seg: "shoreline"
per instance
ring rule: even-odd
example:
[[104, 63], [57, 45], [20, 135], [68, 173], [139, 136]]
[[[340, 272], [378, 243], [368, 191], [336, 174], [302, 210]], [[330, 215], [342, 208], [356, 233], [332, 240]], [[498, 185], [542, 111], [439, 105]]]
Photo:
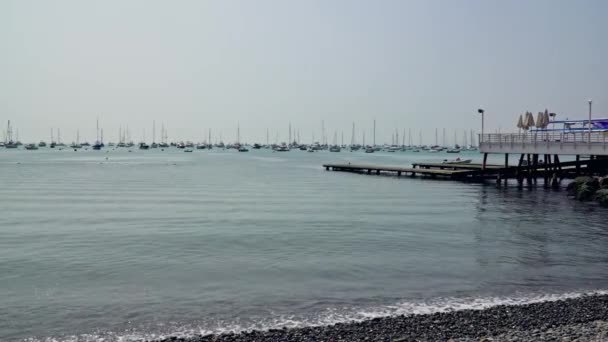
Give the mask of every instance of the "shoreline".
[[459, 340], [465, 341], [476, 340], [519, 340], [540, 340], [544, 339], [563, 340], [608, 340], [608, 294], [592, 294], [575, 298], [518, 305], [501, 305], [479, 310], [472, 309], [428, 314], [376, 318], [360, 322], [340, 323], [334, 325], [297, 328], [272, 329], [265, 331], [252, 331], [188, 337], [168, 337], [154, 341], [163, 342], [177, 341], [190, 342], [292, 341], [396, 341]]

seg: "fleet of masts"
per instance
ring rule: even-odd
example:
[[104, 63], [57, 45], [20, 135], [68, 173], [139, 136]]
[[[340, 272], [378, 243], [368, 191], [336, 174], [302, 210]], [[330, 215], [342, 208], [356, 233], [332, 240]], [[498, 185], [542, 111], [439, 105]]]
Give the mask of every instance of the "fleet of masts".
[[[442, 141], [439, 145], [439, 129], [435, 128], [434, 145], [423, 145], [422, 130], [418, 132], [419, 137], [417, 146], [414, 142], [412, 129], [394, 129], [390, 136], [390, 143], [376, 144], [376, 120], [373, 120], [372, 139], [371, 143], [366, 144], [366, 130], [360, 130], [360, 140], [357, 136], [356, 124], [353, 121], [349, 145], [344, 143], [344, 131], [340, 131], [340, 143], [338, 143], [338, 130], [334, 130], [332, 144], [328, 143], [325, 121], [321, 121], [321, 135], [319, 140], [315, 139], [315, 133], [311, 133], [312, 139], [308, 142], [302, 142], [299, 129], [294, 128], [289, 122], [286, 142], [279, 142], [279, 131], [275, 135], [273, 143], [270, 138], [270, 130], [266, 129], [265, 143], [246, 143], [241, 140], [241, 127], [237, 122], [235, 143], [224, 143], [221, 134], [213, 141], [211, 128], [204, 131], [199, 142], [170, 140], [165, 123], [161, 124], [159, 141], [156, 137], [156, 122], [152, 121], [152, 140], [149, 145], [144, 130], [142, 139], [139, 144], [135, 145], [129, 126], [119, 126], [117, 143], [111, 142], [107, 143], [107, 147], [121, 147], [132, 148], [137, 146], [141, 149], [174, 147], [188, 149], [234, 148], [242, 152], [248, 151], [248, 147], [255, 149], [272, 149], [278, 151], [288, 151], [294, 149], [311, 151], [326, 150], [337, 152], [344, 150], [356, 151], [360, 150], [370, 153], [383, 150], [390, 152], [400, 151], [459, 152], [463, 150], [477, 150], [473, 130], [461, 130], [462, 138], [458, 140], [458, 130], [453, 130], [454, 136], [453, 141], [449, 142], [446, 137], [446, 128], [443, 129]], [[76, 149], [92, 147], [95, 151], [105, 147], [103, 129], [99, 125], [99, 120], [96, 120], [96, 138], [92, 145], [87, 142], [80, 142], [80, 131], [76, 129], [75, 140], [68, 147]], [[38, 147], [61, 148], [68, 146], [62, 142], [60, 128], [51, 128], [50, 140], [49, 145], [43, 140], [36, 144], [31, 143], [26, 145], [26, 149], [34, 149]], [[0, 147], [13, 148], [23, 145], [19, 140], [18, 130], [14, 129], [9, 119], [6, 129], [2, 131], [4, 140], [0, 142]]]

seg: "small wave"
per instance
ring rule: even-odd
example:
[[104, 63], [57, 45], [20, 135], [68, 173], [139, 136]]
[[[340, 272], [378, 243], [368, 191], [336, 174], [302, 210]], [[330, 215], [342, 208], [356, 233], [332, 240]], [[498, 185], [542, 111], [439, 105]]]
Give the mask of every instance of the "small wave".
[[591, 295], [608, 295], [608, 290], [597, 290], [586, 292], [570, 292], [558, 294], [542, 294], [501, 297], [438, 298], [422, 301], [404, 301], [389, 305], [362, 308], [352, 307], [335, 307], [327, 308], [314, 314], [306, 315], [293, 314], [270, 315], [270, 317], [253, 317], [245, 319], [225, 320], [208, 320], [187, 324], [172, 323], [146, 327], [120, 332], [98, 332], [94, 333], [59, 337], [29, 338], [23, 341], [28, 342], [129, 342], [149, 340], [156, 340], [174, 336], [184, 338], [208, 334], [237, 333], [246, 331], [331, 325], [341, 323], [358, 322], [375, 318], [405, 315], [417, 315], [466, 310], [480, 310], [503, 305], [521, 305], [570, 299]]

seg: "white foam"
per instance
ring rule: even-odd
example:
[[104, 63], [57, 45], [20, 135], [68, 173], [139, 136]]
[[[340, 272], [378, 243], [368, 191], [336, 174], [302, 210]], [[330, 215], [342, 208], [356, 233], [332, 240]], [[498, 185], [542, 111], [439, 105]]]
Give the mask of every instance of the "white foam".
[[95, 333], [60, 337], [30, 338], [23, 341], [30, 342], [126, 342], [161, 339], [169, 336], [186, 337], [211, 334], [234, 333], [246, 331], [331, 325], [341, 323], [358, 322], [380, 317], [387, 317], [403, 315], [414, 315], [465, 310], [481, 310], [502, 305], [520, 305], [576, 298], [588, 295], [608, 295], [608, 290], [597, 290], [586, 292], [570, 292], [558, 294], [548, 294], [526, 295], [507, 297], [436, 298], [419, 302], [404, 301], [389, 305], [362, 308], [352, 307], [329, 307], [310, 316], [290, 315], [272, 315], [266, 318], [237, 319], [233, 321], [210, 321], [198, 324], [176, 324], [165, 327], [162, 333], [131, 331]]

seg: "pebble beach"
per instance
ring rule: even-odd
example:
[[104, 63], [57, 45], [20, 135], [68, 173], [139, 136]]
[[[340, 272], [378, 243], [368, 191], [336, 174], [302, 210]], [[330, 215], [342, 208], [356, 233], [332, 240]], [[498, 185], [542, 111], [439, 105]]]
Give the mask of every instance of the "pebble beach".
[[187, 338], [169, 337], [158, 341], [163, 342], [177, 341], [184, 342], [196, 342], [297, 341], [475, 341], [608, 341], [608, 295], [589, 295], [577, 298], [520, 305], [504, 305], [481, 310], [467, 310], [430, 314], [377, 318], [366, 321], [315, 327], [258, 331], [191, 337]]

